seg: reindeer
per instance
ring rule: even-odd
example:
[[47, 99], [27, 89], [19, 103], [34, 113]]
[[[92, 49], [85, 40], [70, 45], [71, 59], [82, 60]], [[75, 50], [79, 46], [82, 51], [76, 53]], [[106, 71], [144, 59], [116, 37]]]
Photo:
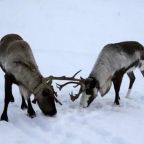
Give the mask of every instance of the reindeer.
[[[19, 35], [13, 34], [11, 34], [1, 39], [0, 44], [2, 40], [3, 45], [2, 43], [3, 47], [7, 47], [10, 43], [16, 40], [23, 40]], [[14, 98], [12, 94], [12, 86], [11, 84], [9, 89], [6, 89], [6, 91], [9, 95], [10, 99], [10, 102], [14, 102]], [[21, 94], [22, 99], [21, 108], [22, 110], [27, 109], [27, 105], [23, 96]], [[1, 67], [4, 72], [5, 71], [2, 66], [1, 64]]]
[[15, 34], [8, 34], [1, 39], [0, 44], [0, 66], [3, 71], [5, 74], [5, 99], [4, 108], [3, 112], [1, 116], [1, 120], [9, 121], [8, 120], [7, 111], [9, 103], [14, 101], [14, 98], [12, 94], [12, 84], [16, 84], [19, 88], [22, 98], [22, 103], [21, 107], [23, 108], [27, 107], [27, 106], [24, 99], [26, 99], [26, 100], [28, 104], [28, 114], [31, 118], [35, 116], [35, 112], [31, 104], [30, 98], [31, 94], [34, 94], [35, 102], [37, 102], [42, 112], [46, 115], [52, 116], [56, 114], [57, 112], [55, 104], [55, 101], [60, 102], [56, 99], [54, 90], [50, 82], [50, 85], [41, 74], [39, 70], [35, 60], [31, 49], [28, 43], [22, 39], [19, 35]]
[[111, 87], [111, 86], [113, 82], [115, 93], [115, 98], [114, 102], [117, 106], [118, 105], [120, 104], [119, 100], [120, 100], [119, 92], [122, 80], [125, 73], [127, 73], [128, 76], [130, 80], [129, 88], [126, 96], [128, 97], [130, 94], [133, 84], [135, 80], [135, 76], [133, 72], [133, 70], [137, 67], [139, 67], [142, 74], [144, 77], [144, 50], [143, 46], [139, 43], [134, 41], [128, 41], [124, 42], [117, 43], [111, 44], [109, 44], [105, 46], [104, 47], [100, 53], [96, 62], [92, 70], [89, 75], [86, 79], [81, 78], [79, 79], [75, 78], [76, 74], [72, 77], [57, 77], [57, 79], [65, 80], [69, 80], [70, 81], [66, 83], [61, 85], [57, 83], [57, 86], [60, 90], [65, 86], [68, 84], [78, 84], [75, 86], [80, 86], [80, 88], [79, 93], [74, 96], [72, 92], [72, 94], [70, 94], [71, 98], [72, 101], [76, 100], [80, 95], [81, 93], [82, 95], [80, 100], [80, 104], [84, 107], [88, 107], [96, 97], [98, 93], [99, 92], [102, 96], [106, 95], [109, 91]]

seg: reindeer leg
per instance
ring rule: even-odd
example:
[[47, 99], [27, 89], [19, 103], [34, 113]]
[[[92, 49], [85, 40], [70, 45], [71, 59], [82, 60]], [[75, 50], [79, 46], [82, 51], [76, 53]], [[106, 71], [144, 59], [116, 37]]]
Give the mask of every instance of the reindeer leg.
[[127, 73], [127, 74], [130, 80], [129, 88], [126, 96], [128, 98], [130, 96], [131, 90], [133, 86], [135, 80], [135, 76], [133, 72], [131, 72]]
[[5, 81], [8, 81], [4, 83], [7, 83], [7, 89], [5, 90], [8, 96], [9, 96], [9, 100], [10, 102], [14, 102], [14, 98], [12, 92], [12, 90], [13, 78], [7, 74], [5, 74]]
[[5, 96], [5, 101], [4, 108], [3, 112], [1, 116], [1, 120], [7, 121], [8, 123], [8, 118], [7, 113], [9, 101]]
[[[19, 85], [19, 89], [22, 97], [22, 104], [23, 106], [27, 106], [28, 110], [27, 108], [28, 117], [29, 116], [32, 118], [36, 116], [34, 115], [36, 115], [31, 103], [30, 96], [31, 94], [29, 90], [23, 86], [21, 85]], [[28, 105], [29, 106], [26, 105], [25, 100], [26, 98]], [[25, 98], [25, 99], [24, 100], [24, 98]]]
[[123, 74], [121, 73], [117, 73], [119, 74], [115, 75], [112, 81], [113, 81], [115, 92], [115, 99], [114, 103], [117, 105], [121, 104], [119, 102], [120, 97], [119, 96], [119, 92], [122, 80], [123, 76]]
[[21, 95], [22, 100], [21, 107], [22, 110], [29, 108], [28, 107], [23, 96]]
[[27, 113], [28, 111], [28, 116], [32, 118], [36, 116], [36, 114], [32, 106], [30, 98], [27, 100], [28, 104], [28, 109]]
[[3, 112], [1, 116], [1, 120], [9, 121], [8, 120], [7, 112], [8, 108], [9, 102], [11, 102], [13, 97], [11, 92], [12, 84], [11, 78], [6, 74], [5, 77], [5, 99], [4, 108]]

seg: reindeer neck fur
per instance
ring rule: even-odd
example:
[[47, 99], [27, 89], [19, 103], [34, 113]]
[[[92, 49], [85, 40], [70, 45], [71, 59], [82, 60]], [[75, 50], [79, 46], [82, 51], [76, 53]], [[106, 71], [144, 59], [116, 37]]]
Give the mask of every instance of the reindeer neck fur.
[[101, 52], [93, 68], [91, 74], [90, 72], [90, 77], [94, 77], [99, 84], [99, 90], [101, 91], [101, 95], [103, 95], [109, 90], [111, 86], [111, 82], [113, 77], [116, 72], [124, 68], [126, 69], [127, 68], [133, 63], [138, 60], [140, 60], [141, 54], [140, 56], [140, 52], [143, 50], [143, 46], [140, 44], [136, 42], [120, 42], [122, 43], [109, 44], [104, 47]]
[[20, 86], [24, 87], [31, 92], [33, 92], [36, 87], [41, 84], [42, 80], [42, 77], [37, 66], [33, 55], [30, 46], [25, 41], [21, 40], [13, 40], [13, 41], [9, 43], [6, 47], [2, 47], [4, 46], [0, 45], [0, 60], [1, 66], [5, 73], [12, 75]]

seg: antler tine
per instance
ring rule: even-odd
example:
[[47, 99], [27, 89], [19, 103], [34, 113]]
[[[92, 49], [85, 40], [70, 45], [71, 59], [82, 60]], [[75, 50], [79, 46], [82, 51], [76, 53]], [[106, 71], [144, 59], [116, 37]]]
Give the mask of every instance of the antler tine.
[[74, 86], [73, 87], [75, 88], [79, 86], [81, 84], [79, 83], [78, 83]]
[[58, 96], [56, 91], [55, 91], [53, 86], [50, 84], [52, 90], [55, 97], [57, 97]]
[[73, 102], [77, 99], [78, 99], [81, 93], [82, 93], [82, 89], [81, 87], [78, 93], [78, 94], [73, 95], [73, 93], [71, 91], [70, 97]]
[[55, 92], [54, 87], [50, 84], [51, 89], [54, 95], [55, 102], [60, 104], [61, 105], [63, 104], [56, 98], [57, 96], [57, 92]]
[[69, 82], [62, 84], [60, 84], [56, 83], [56, 87], [61, 91], [63, 87], [69, 84], [74, 84], [81, 85], [77, 82], [71, 81], [73, 82]]
[[58, 97], [57, 92], [54, 91], [55, 98], [56, 97]]
[[75, 73], [72, 77], [72, 78], [76, 78], [74, 77], [82, 71], [83, 70], [79, 70], [79, 71]]
[[73, 95], [73, 92], [72, 92], [69, 94], [71, 99], [73, 102], [79, 97], [78, 94]]
[[57, 104], [58, 102], [61, 106], [62, 104], [55, 96], [54, 98]]
[[79, 71], [75, 73], [72, 77], [68, 77], [64, 76], [58, 77], [53, 76], [45, 77], [46, 82], [47, 81], [51, 81], [50, 82], [53, 80], [63, 80], [76, 81], [78, 82], [83, 81], [79, 78], [80, 79], [76, 78], [75, 78], [77, 74], [81, 72], [81, 70], [79, 70]]
[[61, 90], [63, 86], [57, 83], [56, 82], [56, 86], [61, 92]]

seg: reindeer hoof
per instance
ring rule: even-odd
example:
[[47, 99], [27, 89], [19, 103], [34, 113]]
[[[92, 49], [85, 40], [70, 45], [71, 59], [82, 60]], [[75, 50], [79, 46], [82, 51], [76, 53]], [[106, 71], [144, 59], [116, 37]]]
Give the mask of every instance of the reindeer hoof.
[[14, 102], [15, 101], [13, 96], [12, 95], [9, 101], [11, 102]]
[[28, 114], [29, 117], [32, 118], [36, 117], [36, 114]]
[[27, 104], [26, 103], [21, 105], [21, 109], [24, 110], [28, 108]]
[[1, 121], [4, 121], [8, 122], [8, 116], [6, 114], [2, 114], [1, 117]]
[[31, 119], [32, 118], [36, 117], [36, 115], [35, 111], [28, 113], [28, 115]]
[[120, 105], [119, 101], [115, 101], [114, 104], [119, 105]]

